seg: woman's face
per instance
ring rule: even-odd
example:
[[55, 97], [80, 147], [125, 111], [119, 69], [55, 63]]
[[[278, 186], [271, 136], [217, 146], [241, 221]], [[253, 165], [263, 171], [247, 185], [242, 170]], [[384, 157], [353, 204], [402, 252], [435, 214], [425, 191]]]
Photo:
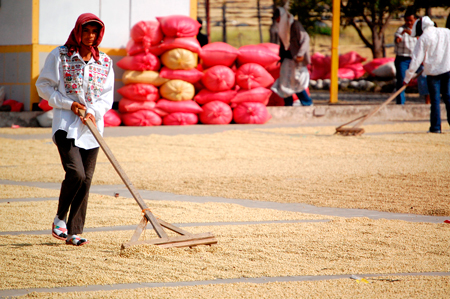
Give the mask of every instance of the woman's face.
[[85, 45], [86, 46], [92, 46], [96, 40], [98, 36], [99, 32], [99, 30], [98, 26], [87, 24], [82, 26], [82, 32], [81, 43]]

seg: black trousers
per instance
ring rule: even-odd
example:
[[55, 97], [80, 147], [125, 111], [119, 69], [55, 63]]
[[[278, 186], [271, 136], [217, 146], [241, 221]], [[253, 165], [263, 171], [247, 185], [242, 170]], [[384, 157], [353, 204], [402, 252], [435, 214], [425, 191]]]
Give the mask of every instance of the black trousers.
[[60, 156], [63, 167], [65, 171], [65, 177], [62, 183], [59, 200], [57, 214], [59, 219], [65, 219], [69, 213], [67, 224], [68, 234], [82, 234], [86, 215], [89, 192], [99, 150], [98, 148], [87, 150], [75, 146], [73, 139], [67, 139], [67, 132], [59, 129], [55, 134], [55, 140]]

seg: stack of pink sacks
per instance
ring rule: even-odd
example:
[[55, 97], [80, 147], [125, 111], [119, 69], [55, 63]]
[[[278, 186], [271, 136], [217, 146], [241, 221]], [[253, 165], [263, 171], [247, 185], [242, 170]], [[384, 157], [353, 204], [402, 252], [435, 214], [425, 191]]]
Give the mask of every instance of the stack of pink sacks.
[[200, 121], [204, 124], [229, 124], [233, 119], [235, 123], [244, 124], [262, 124], [268, 121], [271, 117], [266, 108], [271, 92], [268, 88], [273, 84], [275, 78], [264, 68], [279, 60], [278, 55], [263, 45], [242, 46], [239, 50], [228, 44], [220, 42], [216, 42], [204, 46], [200, 55], [204, 71], [204, 75], [201, 81], [201, 85], [197, 85], [198, 92], [194, 100], [202, 106], [203, 111], [200, 115]]
[[[353, 51], [344, 54], [339, 56], [339, 60], [338, 77], [342, 79], [347, 79], [354, 80], [359, 78], [363, 76], [366, 72], [362, 64], [366, 59], [358, 54], [357, 52]], [[331, 75], [331, 56], [326, 56], [320, 53], [316, 53], [311, 56], [311, 72], [310, 76], [311, 80], [325, 79], [329, 79]]]
[[126, 70], [122, 78], [125, 85], [117, 91], [123, 96], [119, 103], [119, 110], [124, 124], [131, 126], [181, 125], [197, 124], [198, 120], [197, 114], [203, 111], [193, 99], [195, 93], [194, 84], [201, 79], [203, 73], [196, 69], [198, 58], [201, 48], [195, 37], [200, 25], [197, 21], [185, 16], [173, 15], [164, 17], [158, 17], [156, 21], [142, 21], [133, 26], [131, 33], [131, 39], [127, 45], [128, 55], [120, 60], [117, 65]]

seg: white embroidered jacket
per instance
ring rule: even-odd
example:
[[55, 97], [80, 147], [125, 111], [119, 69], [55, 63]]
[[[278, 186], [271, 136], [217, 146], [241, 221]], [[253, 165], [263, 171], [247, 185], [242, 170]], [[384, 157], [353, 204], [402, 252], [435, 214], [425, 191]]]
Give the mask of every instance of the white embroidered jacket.
[[79, 53], [75, 53], [69, 57], [67, 47], [62, 46], [53, 50], [49, 53], [44, 66], [36, 83], [37, 90], [40, 97], [47, 100], [54, 109], [52, 132], [53, 136], [57, 130], [63, 130], [67, 132], [67, 138], [74, 139], [76, 146], [85, 149], [91, 149], [99, 146], [91, 132], [71, 110], [73, 101], [79, 102], [87, 107], [86, 113], [90, 113], [95, 116], [97, 127], [100, 133], [103, 134], [104, 126], [103, 116], [112, 107], [114, 92], [114, 72], [112, 66], [112, 60], [104, 53], [100, 52], [100, 59], [97, 61], [92, 57], [88, 63], [85, 63]]

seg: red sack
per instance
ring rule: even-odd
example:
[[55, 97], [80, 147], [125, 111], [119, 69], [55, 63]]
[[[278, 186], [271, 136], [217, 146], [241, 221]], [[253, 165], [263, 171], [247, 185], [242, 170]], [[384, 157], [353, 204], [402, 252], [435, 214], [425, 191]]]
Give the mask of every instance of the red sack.
[[373, 73], [374, 70], [383, 65], [390, 62], [394, 61], [396, 59], [393, 57], [391, 58], [376, 58], [374, 59], [370, 62], [363, 65], [364, 70], [370, 74], [370, 75], [375, 76]]
[[161, 117], [156, 113], [154, 111], [146, 110], [140, 110], [138, 111], [129, 113], [121, 114], [121, 118], [125, 126], [157, 126], [161, 125], [162, 121]]
[[274, 92], [273, 92], [270, 97], [267, 106], [284, 106], [285, 104], [284, 99], [279, 96], [279, 95]]
[[42, 99], [38, 105], [38, 107], [42, 109], [44, 111], [48, 111], [53, 109], [54, 108], [49, 105], [47, 100], [43, 99]]
[[139, 83], [135, 83], [133, 84], [129, 84], [122, 87], [117, 90], [119, 94], [126, 98], [137, 101], [156, 101], [159, 99], [159, 95], [158, 88], [151, 84]]
[[247, 63], [238, 68], [236, 72], [236, 84], [240, 86], [241, 88], [246, 89], [251, 89], [259, 87], [267, 87], [271, 86], [274, 82], [274, 78], [269, 74], [265, 68], [258, 64], [254, 63]]
[[159, 23], [155, 21], [140, 21], [134, 25], [131, 29], [130, 34], [131, 38], [135, 41], [143, 44], [144, 48], [148, 48], [154, 45], [159, 45], [163, 38], [163, 34]]
[[198, 104], [203, 105], [213, 101], [220, 101], [229, 104], [234, 97], [236, 96], [237, 92], [236, 90], [229, 90], [218, 92], [213, 92], [206, 89], [202, 89], [194, 98], [194, 99]]
[[350, 52], [340, 55], [339, 56], [339, 68], [343, 68], [349, 65], [351, 65], [364, 62], [365, 60], [366, 62], [366, 58], [363, 57], [356, 52], [354, 51], [350, 51]]
[[263, 46], [267, 48], [273, 52], [274, 54], [279, 55], [279, 51], [280, 45], [274, 43], [270, 43], [271, 42], [267, 43], [261, 43], [258, 45]]
[[171, 113], [179, 112], [192, 113], [197, 114], [203, 111], [201, 107], [195, 102], [190, 100], [188, 101], [172, 101], [164, 99], [160, 99], [156, 104], [156, 108], [157, 108], [170, 114]]
[[198, 54], [202, 51], [202, 49], [198, 41], [195, 37], [181, 37], [179, 38], [165, 37], [160, 45], [160, 47], [164, 52], [173, 49], [178, 48], [182, 48]]
[[138, 101], [125, 98], [122, 98], [119, 102], [118, 108], [120, 113], [124, 113], [135, 112], [141, 110], [149, 110], [153, 111], [156, 105], [157, 104], [153, 101]]
[[192, 113], [175, 112], [168, 115], [163, 118], [163, 124], [166, 125], [193, 125], [198, 123], [198, 118], [196, 114]]
[[[338, 70], [338, 77], [342, 79], [348, 79], [353, 80], [357, 79], [361, 77], [365, 74], [365, 71], [362, 64], [361, 63], [357, 63], [352, 65], [347, 65], [346, 67], [340, 68]], [[331, 73], [329, 73], [322, 78], [324, 79], [330, 79], [331, 77]]]
[[258, 45], [248, 45], [239, 47], [237, 60], [239, 65], [242, 65], [248, 63], [255, 63], [259, 64], [264, 67], [266, 67], [275, 62], [280, 60], [278, 54], [273, 53], [270, 49], [264, 46]]
[[324, 79], [326, 75], [330, 72], [331, 68], [331, 58], [324, 55], [320, 53], [314, 53], [311, 57], [311, 65], [312, 71], [310, 75], [310, 79], [313, 80]]
[[233, 118], [236, 123], [241, 124], [263, 124], [267, 122], [271, 117], [265, 105], [261, 103], [253, 102], [245, 102], [238, 105], [233, 111]]
[[249, 90], [242, 90], [238, 91], [236, 96], [231, 100], [231, 103], [256, 102], [262, 103], [266, 105], [267, 105], [272, 92], [271, 90], [263, 87], [259, 87]]
[[191, 18], [187, 16], [181, 15], [169, 15], [171, 16], [159, 17], [155, 17], [159, 22], [161, 26], [162, 31], [166, 37], [193, 37], [197, 35], [201, 26], [198, 21]]
[[163, 78], [170, 79], [172, 80], [177, 79], [185, 81], [193, 84], [194, 83], [198, 82], [203, 76], [203, 72], [200, 71], [196, 69], [184, 70], [173, 70], [166, 67], [163, 67], [160, 71], [160, 76]]
[[105, 127], [112, 127], [119, 126], [121, 123], [122, 122], [119, 114], [116, 110], [110, 109], [111, 110], [107, 111], [103, 118]]
[[165, 51], [158, 45], [148, 47], [144, 47], [143, 43], [141, 42], [136, 42], [132, 39], [130, 39], [127, 44], [126, 47], [127, 54], [130, 56], [136, 55], [140, 53], [150, 53], [156, 56], [159, 56]]
[[130, 70], [143, 71], [147, 70], [158, 71], [161, 66], [160, 60], [154, 55], [150, 53], [144, 54], [146, 53], [142, 53], [132, 56], [126, 56], [121, 59], [117, 62], [117, 66], [125, 70]]
[[3, 106], [10, 106], [11, 108], [10, 112], [20, 112], [24, 110], [24, 104], [20, 102], [10, 99], [3, 101], [2, 107]]
[[281, 63], [277, 62], [275, 62], [266, 67], [265, 68], [269, 74], [273, 77], [274, 80], [278, 79], [280, 77], [280, 73]]
[[213, 42], [202, 47], [202, 50], [200, 56], [202, 60], [202, 65], [207, 68], [217, 65], [223, 65], [229, 67], [234, 63], [236, 59], [238, 54], [238, 50], [234, 47], [226, 43], [220, 42]]
[[235, 74], [229, 67], [218, 65], [210, 68], [205, 71], [201, 81], [206, 88], [211, 91], [217, 92], [221, 91], [230, 90], [235, 84]]
[[232, 110], [230, 106], [223, 102], [219, 101], [213, 101], [206, 104], [202, 107], [203, 111], [199, 115], [201, 123], [206, 124], [227, 124], [231, 123], [233, 116]]

